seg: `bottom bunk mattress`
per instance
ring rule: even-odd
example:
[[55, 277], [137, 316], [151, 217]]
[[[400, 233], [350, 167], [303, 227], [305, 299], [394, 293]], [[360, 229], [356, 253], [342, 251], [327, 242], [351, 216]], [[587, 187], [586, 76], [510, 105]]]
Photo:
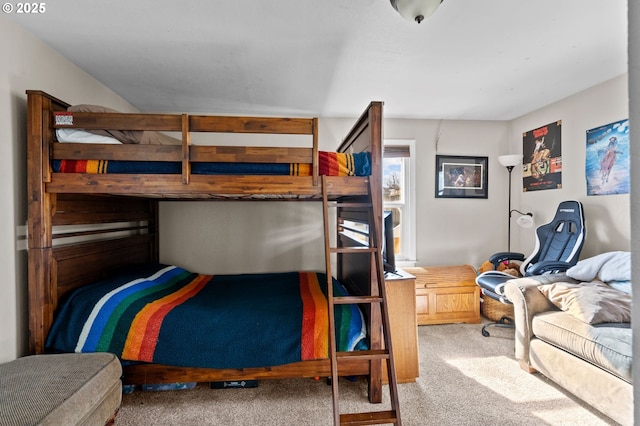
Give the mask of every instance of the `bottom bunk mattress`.
[[[126, 362], [146, 362], [185, 367], [224, 368], [245, 368], [273, 366], [328, 357], [328, 307], [326, 297], [327, 275], [314, 272], [294, 272], [263, 274], [207, 275], [194, 273], [173, 265], [147, 265], [74, 290], [61, 305], [46, 341], [46, 350], [56, 352], [112, 352]], [[337, 347], [340, 352], [366, 348], [366, 333], [363, 315], [356, 305], [335, 305]], [[346, 295], [346, 289], [333, 278], [334, 295]]]

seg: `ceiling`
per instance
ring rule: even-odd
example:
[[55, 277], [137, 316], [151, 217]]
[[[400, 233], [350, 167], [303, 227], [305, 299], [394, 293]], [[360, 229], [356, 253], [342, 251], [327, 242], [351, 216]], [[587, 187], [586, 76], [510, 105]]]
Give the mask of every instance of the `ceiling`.
[[144, 112], [187, 112], [334, 117], [357, 116], [371, 100], [385, 101], [385, 116], [401, 118], [509, 120], [627, 72], [627, 0], [445, 0], [435, 14], [420, 24], [404, 20], [386, 0], [208, 0], [186, 1], [143, 0], [58, 0], [46, 3], [46, 12], [38, 15], [5, 14]]

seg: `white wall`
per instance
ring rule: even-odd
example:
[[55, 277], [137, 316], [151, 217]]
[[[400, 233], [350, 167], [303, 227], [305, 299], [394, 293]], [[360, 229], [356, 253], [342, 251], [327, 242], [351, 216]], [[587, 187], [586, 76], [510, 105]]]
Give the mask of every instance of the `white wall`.
[[175, 264], [190, 270], [210, 274], [232, 274], [307, 270], [324, 271], [324, 252], [322, 206], [317, 202], [274, 201], [270, 202], [239, 201], [235, 202], [160, 202], [160, 262]]
[[[590, 257], [603, 252], [618, 250], [630, 251], [630, 198], [628, 194], [616, 195], [587, 196], [585, 171], [586, 131], [604, 125], [624, 119], [629, 118], [627, 74], [606, 82], [514, 120], [511, 124], [510, 142], [514, 153], [522, 153], [522, 133], [562, 119], [562, 189], [522, 192], [522, 168], [514, 171], [514, 207], [526, 212], [533, 212], [536, 224], [542, 224], [551, 220], [558, 204], [564, 200], [577, 200], [583, 202], [587, 227], [587, 239], [580, 258]], [[528, 254], [533, 248], [534, 239], [533, 229], [524, 230], [516, 226], [513, 230], [518, 247]]]
[[0, 212], [0, 266], [3, 276], [0, 286], [0, 362], [11, 360], [25, 353], [27, 348], [27, 263], [25, 246], [26, 204], [26, 90], [31, 89], [43, 90], [68, 102], [75, 103], [91, 102], [104, 104], [126, 111], [133, 111], [132, 107], [111, 91], [15, 24], [0, 15], [0, 69], [0, 159], [0, 199], [5, 207]]
[[[507, 230], [502, 216], [507, 213], [507, 192], [502, 190], [507, 184], [507, 175], [495, 158], [508, 150], [508, 122], [470, 121], [399, 120], [385, 120], [385, 139], [416, 139], [416, 242], [417, 266], [471, 264], [478, 265], [493, 252], [505, 250]], [[435, 198], [435, 155], [488, 156], [488, 199], [455, 199]]]

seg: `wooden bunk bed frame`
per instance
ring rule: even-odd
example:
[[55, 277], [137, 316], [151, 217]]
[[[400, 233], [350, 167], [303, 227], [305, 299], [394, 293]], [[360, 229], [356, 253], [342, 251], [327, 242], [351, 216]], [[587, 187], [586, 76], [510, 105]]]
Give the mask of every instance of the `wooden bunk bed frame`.
[[[73, 113], [73, 127], [87, 129], [121, 129], [178, 132], [182, 133], [182, 144], [174, 146], [152, 145], [99, 145], [56, 142], [54, 113], [68, 110], [69, 104], [41, 91], [28, 90], [28, 176], [29, 348], [31, 353], [43, 353], [45, 341], [60, 300], [70, 291], [103, 277], [117, 267], [158, 261], [158, 201], [166, 200], [244, 199], [248, 196], [271, 197], [276, 196], [288, 199], [322, 200], [321, 179], [325, 179], [328, 197], [333, 201], [368, 198], [382, 212], [382, 102], [372, 102], [356, 122], [339, 147], [338, 152], [370, 152], [372, 174], [367, 177], [318, 177], [318, 123], [316, 118], [304, 119], [177, 115], [167, 114]], [[123, 383], [130, 384], [184, 382], [204, 382], [274, 378], [329, 376], [331, 369], [329, 359], [261, 368], [233, 369], [187, 368], [153, 364], [125, 365]], [[178, 175], [156, 174], [105, 174], [53, 173], [50, 164], [51, 159], [92, 159], [125, 160], [136, 159], [182, 162], [182, 173]], [[221, 147], [190, 145], [191, 132], [297, 134], [311, 135], [312, 143], [310, 148]], [[312, 164], [313, 176], [196, 175], [190, 174], [191, 164], [195, 161], [302, 162]], [[338, 256], [336, 278], [356, 294], [377, 294], [375, 266], [369, 255]], [[382, 401], [382, 362], [354, 360], [341, 363], [340, 375], [366, 375], [369, 379], [369, 401]], [[382, 346], [380, 309], [365, 310], [371, 350]], [[350, 216], [361, 219], [358, 213], [338, 209], [338, 222]], [[374, 218], [381, 230], [382, 217]]]

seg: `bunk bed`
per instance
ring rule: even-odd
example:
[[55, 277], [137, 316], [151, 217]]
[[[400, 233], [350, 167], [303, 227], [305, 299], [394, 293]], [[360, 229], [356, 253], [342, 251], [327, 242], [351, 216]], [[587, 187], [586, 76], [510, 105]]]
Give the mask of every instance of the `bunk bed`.
[[[36, 354], [46, 352], [45, 342], [64, 301], [79, 291], [104, 280], [116, 271], [159, 262], [158, 203], [164, 200], [282, 200], [320, 201], [325, 197], [332, 201], [369, 201], [375, 214], [368, 216], [353, 208], [337, 209], [336, 225], [338, 245], [360, 246], [339, 232], [345, 219], [382, 229], [382, 102], [372, 102], [357, 120], [335, 153], [324, 153], [318, 149], [318, 120], [314, 118], [278, 118], [74, 111], [71, 105], [42, 91], [28, 90], [27, 138], [29, 285], [29, 350]], [[279, 365], [224, 368], [146, 363], [131, 363], [124, 366], [123, 383], [130, 384], [185, 382], [208, 382], [296, 377], [329, 377], [331, 370], [329, 358], [303, 360]], [[309, 146], [300, 148], [199, 145], [191, 144], [192, 132], [306, 135], [310, 140]], [[375, 295], [377, 291], [376, 264], [368, 254], [337, 254], [334, 278], [352, 295]], [[69, 129], [92, 133], [126, 131], [143, 133], [172, 132], [182, 136], [173, 143], [88, 143], [58, 142], [59, 129]], [[349, 376], [369, 376], [369, 401], [382, 402], [382, 362], [354, 359], [341, 363], [339, 374]], [[380, 311], [374, 307], [362, 307], [369, 349], [380, 349], [383, 344]], [[289, 174], [251, 171], [245, 168], [238, 172], [228, 171], [236, 163], [288, 169]], [[330, 158], [342, 155], [340, 162], [365, 164], [366, 171], [357, 175], [353, 166], [336, 167]], [[100, 166], [107, 163], [125, 165], [115, 173], [107, 172]], [[159, 170], [145, 167], [149, 162], [165, 165]], [[208, 164], [222, 164], [223, 168], [210, 171]], [[140, 170], [129, 165], [144, 164]]]

